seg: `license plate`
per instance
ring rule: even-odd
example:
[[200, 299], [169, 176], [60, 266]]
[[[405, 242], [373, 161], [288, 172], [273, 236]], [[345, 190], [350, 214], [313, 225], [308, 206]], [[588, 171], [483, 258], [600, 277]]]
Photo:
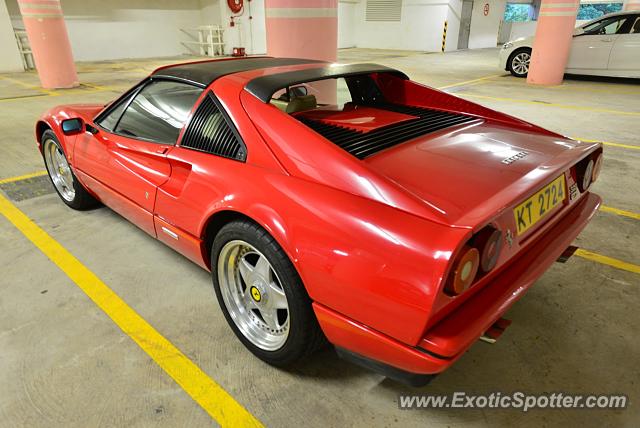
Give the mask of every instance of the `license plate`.
[[550, 212], [564, 201], [566, 193], [565, 177], [562, 175], [520, 204], [513, 210], [517, 228], [517, 234], [521, 235], [545, 217]]

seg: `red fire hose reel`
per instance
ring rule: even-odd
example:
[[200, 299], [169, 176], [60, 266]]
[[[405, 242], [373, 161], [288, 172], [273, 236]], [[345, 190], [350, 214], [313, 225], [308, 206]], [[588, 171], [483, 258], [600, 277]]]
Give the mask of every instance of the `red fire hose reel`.
[[[235, 24], [234, 18], [237, 18], [243, 15], [244, 0], [227, 0], [227, 4], [229, 8], [233, 14], [238, 16], [231, 16], [229, 26], [234, 28]], [[245, 47], [234, 47], [232, 50], [232, 56], [236, 57], [241, 56], [246, 56]], [[253, 18], [250, 15], [249, 19]]]
[[235, 14], [240, 13], [243, 7], [243, 0], [227, 0], [227, 3], [230, 10]]

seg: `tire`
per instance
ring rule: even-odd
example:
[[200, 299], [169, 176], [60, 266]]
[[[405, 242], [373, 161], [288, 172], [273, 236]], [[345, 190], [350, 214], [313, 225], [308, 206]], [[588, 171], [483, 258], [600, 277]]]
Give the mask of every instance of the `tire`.
[[311, 301], [297, 272], [286, 254], [278, 244], [263, 228], [248, 220], [238, 220], [226, 224], [215, 237], [211, 253], [212, 279], [218, 302], [229, 325], [241, 342], [256, 356], [269, 364], [280, 367], [286, 367], [311, 354], [326, 342], [311, 306]]
[[86, 210], [97, 206], [99, 203], [83, 186], [77, 179], [68, 163], [66, 155], [53, 131], [48, 130], [43, 133], [42, 140], [42, 154], [49, 177], [54, 188], [63, 202], [68, 206], [77, 210]]
[[522, 78], [527, 77], [531, 58], [531, 48], [526, 47], [517, 49], [510, 55], [508, 59], [507, 64], [508, 69], [513, 76]]

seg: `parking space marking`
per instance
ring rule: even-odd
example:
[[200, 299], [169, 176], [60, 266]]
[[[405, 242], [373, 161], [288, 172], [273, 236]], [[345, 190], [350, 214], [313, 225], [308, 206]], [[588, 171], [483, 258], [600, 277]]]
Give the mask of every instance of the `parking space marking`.
[[631, 149], [640, 150], [640, 145], [629, 145], [604, 141], [589, 139], [585, 139], [577, 137], [570, 137], [576, 140], [583, 141], [581, 142], [595, 143], [599, 142], [607, 146], [617, 147]]
[[12, 78], [5, 76], [1, 76], [0, 74], [0, 79], [3, 80], [13, 83], [26, 88], [28, 89], [35, 90], [42, 93], [50, 96], [54, 96], [58, 95], [55, 91], [42, 88], [38, 86], [29, 84], [17, 79]]
[[439, 87], [437, 87], [437, 89], [442, 90], [455, 87], [468, 85], [474, 83], [492, 79], [497, 77], [501, 77], [506, 75], [504, 74], [496, 74], [487, 76], [475, 79], [461, 82], [448, 85]]
[[492, 100], [504, 102], [521, 103], [568, 109], [606, 113], [622, 115], [640, 116], [640, 112], [624, 111], [585, 106], [561, 104], [550, 102], [534, 100], [518, 99], [502, 97], [496, 97], [473, 94], [465, 92], [458, 92], [457, 96], [466, 96], [474, 98], [478, 98]]
[[600, 210], [606, 212], [612, 213], [621, 216], [623, 216], [631, 218], [638, 220], [640, 220], [640, 214], [638, 213], [633, 212], [619, 209], [607, 206], [601, 205]]
[[0, 193], [0, 213], [71, 279], [121, 330], [133, 340], [195, 401], [218, 423], [222, 426], [262, 427], [262, 424], [201, 369], [155, 329], [92, 272], [68, 251]]
[[11, 177], [3, 179], [0, 179], [0, 184], [10, 183], [27, 179], [42, 176], [47, 174], [47, 171], [38, 171], [36, 172], [19, 176]]
[[586, 250], [579, 248], [574, 254], [585, 259], [590, 260], [595, 262], [613, 267], [619, 269], [638, 274], [640, 274], [640, 266], [599, 254]]

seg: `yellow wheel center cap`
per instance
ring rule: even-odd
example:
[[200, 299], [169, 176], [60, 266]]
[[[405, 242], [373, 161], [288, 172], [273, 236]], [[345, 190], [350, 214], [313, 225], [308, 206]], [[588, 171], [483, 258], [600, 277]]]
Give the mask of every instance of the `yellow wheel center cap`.
[[252, 297], [254, 301], [259, 302], [261, 301], [262, 297], [260, 292], [257, 287], [253, 286], [250, 288], [250, 292]]

